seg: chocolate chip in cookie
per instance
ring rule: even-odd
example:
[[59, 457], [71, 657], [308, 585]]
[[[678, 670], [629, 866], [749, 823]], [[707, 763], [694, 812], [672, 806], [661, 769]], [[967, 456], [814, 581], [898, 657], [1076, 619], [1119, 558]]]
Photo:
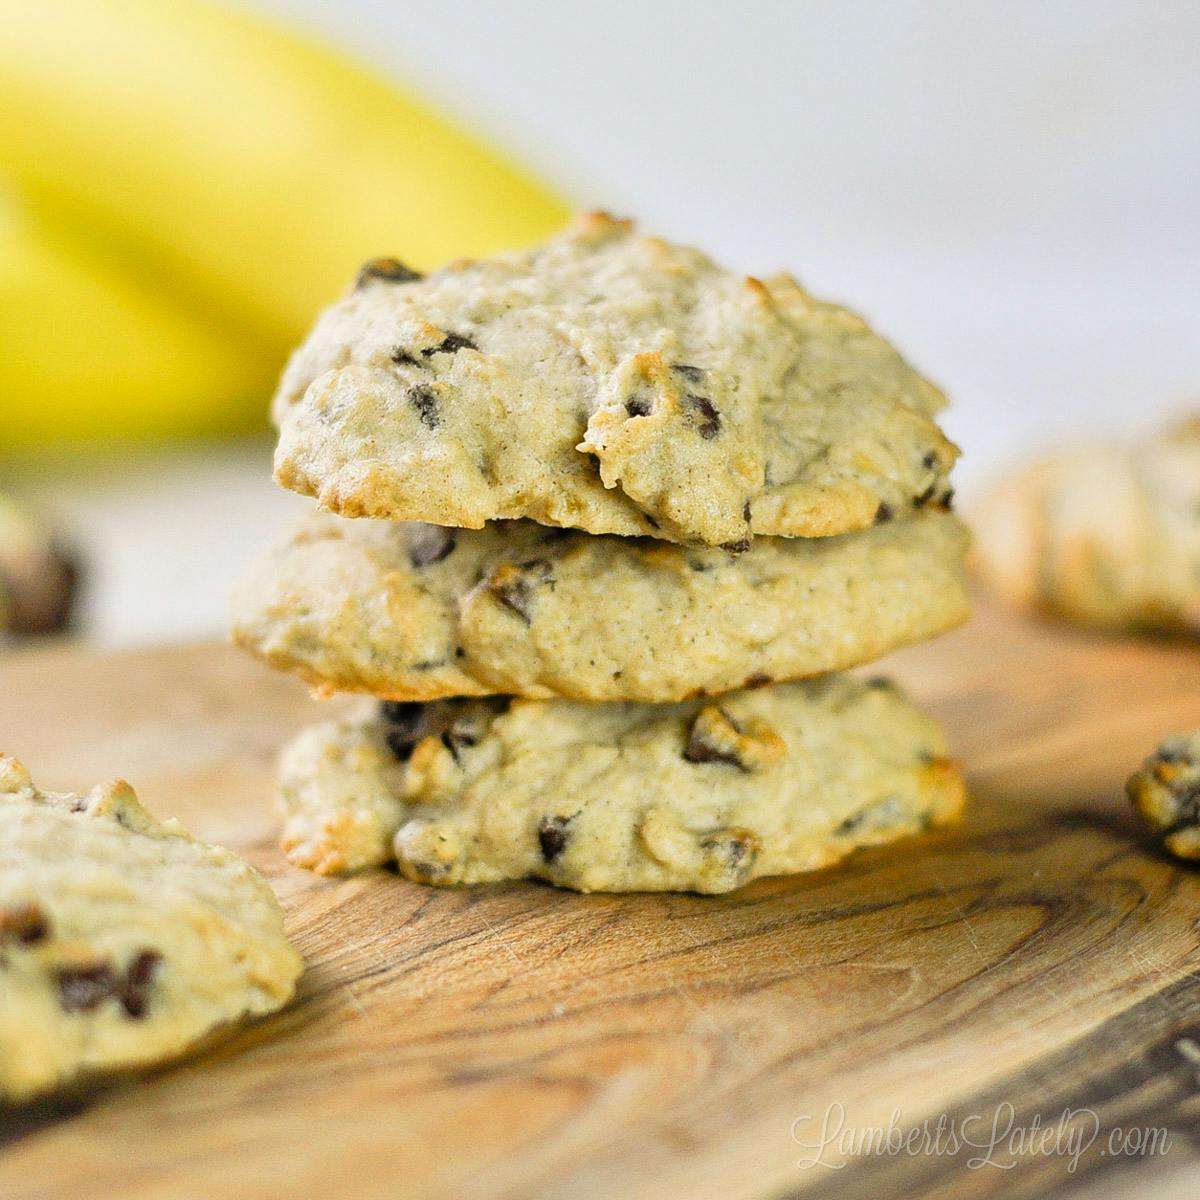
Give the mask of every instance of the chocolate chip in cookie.
[[533, 559], [522, 563], [502, 565], [493, 572], [486, 586], [499, 602], [516, 614], [527, 625], [532, 624], [533, 606], [537, 590], [554, 582], [553, 570], [550, 562], [544, 559]]
[[148, 1003], [148, 997], [162, 959], [161, 953], [148, 949], [139, 952], [127, 967], [120, 996], [121, 1003], [127, 1015], [138, 1020], [145, 1015]]
[[438, 345], [421, 350], [421, 355], [427, 358], [439, 353], [454, 354], [463, 349], [477, 350], [478, 346], [470, 337], [454, 333], [448, 333]]
[[359, 289], [374, 281], [384, 281], [392, 283], [404, 283], [421, 281], [424, 276], [395, 258], [389, 257], [380, 257], [368, 261], [359, 269], [354, 288]]
[[445, 560], [456, 548], [456, 537], [452, 530], [444, 527], [426, 524], [414, 526], [409, 534], [408, 549], [408, 557], [413, 567], [419, 569]]
[[92, 964], [74, 967], [59, 967], [55, 973], [59, 994], [59, 1001], [63, 1010], [68, 1013], [91, 1011], [113, 995], [116, 984], [116, 978], [111, 964], [107, 960]]
[[154, 949], [144, 949], [135, 954], [123, 972], [116, 971], [111, 962], [106, 960], [78, 967], [58, 967], [56, 974], [61, 1008], [68, 1013], [92, 1011], [111, 998], [118, 1001], [128, 1017], [140, 1020], [146, 1013], [149, 994], [163, 956]]
[[711, 440], [719, 434], [722, 426], [721, 414], [711, 400], [704, 396], [688, 393], [685, 397], [686, 402], [693, 413], [698, 414], [696, 418], [696, 428], [701, 437], [706, 440]]
[[547, 815], [540, 820], [537, 833], [539, 845], [543, 859], [547, 862], [553, 862], [566, 848], [569, 838], [568, 828], [572, 818], [555, 815]]
[[431, 386], [420, 384], [408, 389], [408, 400], [414, 407], [422, 424], [429, 429], [435, 429], [439, 427], [441, 422], [436, 394]]
[[695, 763], [718, 763], [732, 765], [748, 773], [757, 770], [781, 757], [787, 751], [783, 741], [775, 731], [760, 724], [746, 730], [721, 707], [711, 704], [701, 709], [693, 720], [683, 754], [684, 760]]
[[380, 707], [380, 712], [387, 726], [384, 736], [387, 746], [398, 761], [407, 761], [420, 738], [425, 708], [425, 704], [417, 702], [383, 701]]

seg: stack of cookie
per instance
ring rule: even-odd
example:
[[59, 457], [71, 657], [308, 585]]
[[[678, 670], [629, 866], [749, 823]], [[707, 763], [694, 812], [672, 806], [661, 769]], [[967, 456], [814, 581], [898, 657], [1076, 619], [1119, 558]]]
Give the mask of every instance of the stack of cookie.
[[855, 315], [810, 296], [786, 275], [762, 281], [726, 273], [697, 251], [634, 234], [628, 223], [593, 214], [542, 248], [493, 260], [455, 263], [425, 279], [390, 258], [367, 263], [350, 293], [326, 312], [287, 368], [276, 401], [276, 480], [322, 506], [259, 565], [235, 598], [235, 640], [275, 667], [297, 673], [323, 693], [351, 690], [375, 697], [368, 711], [304, 731], [283, 754], [284, 847], [293, 861], [326, 873], [396, 862], [408, 878], [454, 885], [533, 876], [576, 889], [729, 891], [756, 877], [822, 867], [852, 850], [954, 819], [963, 789], [937, 726], [886, 683], [837, 673], [963, 620], [965, 529], [948, 510], [954, 449], [934, 422], [944, 397]]

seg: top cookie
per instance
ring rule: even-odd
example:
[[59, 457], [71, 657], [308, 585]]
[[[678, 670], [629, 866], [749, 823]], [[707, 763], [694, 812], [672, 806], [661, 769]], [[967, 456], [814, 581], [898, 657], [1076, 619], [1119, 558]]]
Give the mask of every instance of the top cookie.
[[280, 433], [274, 466], [278, 482], [339, 513], [479, 528], [489, 519], [521, 517], [596, 533], [647, 535], [682, 543], [739, 546], [752, 534], [817, 537], [854, 531], [948, 499], [947, 477], [957, 452], [932, 420], [945, 399], [855, 314], [811, 297], [786, 275], [763, 282], [724, 271], [696, 250], [633, 234], [630, 224], [593, 213], [541, 248], [486, 261], [454, 263], [424, 279], [390, 259], [368, 262], [351, 292], [325, 312], [285, 371], [273, 410]]

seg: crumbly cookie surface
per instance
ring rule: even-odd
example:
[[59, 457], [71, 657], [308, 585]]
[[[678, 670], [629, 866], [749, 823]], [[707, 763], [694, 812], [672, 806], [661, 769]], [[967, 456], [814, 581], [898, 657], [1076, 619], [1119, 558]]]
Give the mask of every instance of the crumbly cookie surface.
[[958, 817], [964, 788], [937, 726], [886, 683], [838, 676], [733, 693], [714, 701], [655, 706], [498, 699], [391, 705], [305, 730], [284, 750], [280, 788], [285, 816], [283, 847], [293, 862], [327, 874], [352, 871], [397, 860], [402, 874], [416, 881], [447, 886], [532, 877], [583, 891], [687, 890], [708, 893], [728, 892], [760, 876], [806, 871], [831, 864], [857, 847], [885, 842]]
[[1191, 860], [1200, 859], [1200, 729], [1167, 737], [1128, 782], [1127, 791], [1134, 808], [1148, 827], [1159, 834], [1166, 849], [1177, 857]]
[[953, 514], [932, 511], [915, 518], [829, 539], [756, 538], [745, 553], [551, 529], [528, 521], [498, 523], [476, 531], [400, 522], [352, 521], [315, 513], [258, 565], [234, 598], [234, 638], [271, 665], [295, 672], [316, 686], [409, 701], [499, 693], [530, 697], [663, 702], [808, 676], [871, 661], [897, 646], [929, 638], [964, 619], [967, 609], [962, 566], [968, 535]]
[[979, 569], [1002, 597], [1019, 608], [1054, 612], [1078, 623], [1113, 629], [1154, 629], [1200, 635], [1200, 418], [1196, 418], [1151, 441], [1135, 446], [1092, 446], [1070, 451], [1038, 461], [999, 484], [972, 515]]
[[944, 397], [852, 312], [812, 298], [787, 276], [757, 281], [722, 270], [697, 251], [634, 234], [628, 224], [594, 213], [539, 249], [485, 261], [455, 263], [423, 280], [390, 259], [366, 264], [353, 291], [325, 312], [286, 370], [273, 406], [280, 435], [274, 463], [278, 482], [345, 516], [369, 516], [478, 529], [493, 519], [521, 518], [598, 533], [646, 535], [689, 544], [738, 545], [751, 535], [833, 536], [946, 501], [955, 449], [933, 422]]
[[196, 841], [173, 822], [159, 823], [143, 809], [127, 783], [104, 784], [81, 796], [38, 791], [22, 765], [0, 755], [0, 1087], [0, 1098], [24, 1100], [84, 1073], [149, 1064], [176, 1055], [216, 1025], [278, 1009], [291, 997], [302, 962], [284, 936], [280, 909], [269, 887], [247, 864], [228, 851]]

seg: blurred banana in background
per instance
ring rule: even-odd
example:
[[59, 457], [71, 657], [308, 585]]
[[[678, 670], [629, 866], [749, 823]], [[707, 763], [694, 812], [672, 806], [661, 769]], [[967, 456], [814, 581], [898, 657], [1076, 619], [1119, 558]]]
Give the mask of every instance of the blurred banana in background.
[[273, 378], [318, 309], [344, 287], [362, 260], [387, 253], [420, 268], [538, 240], [563, 222], [567, 210], [558, 198], [484, 145], [365, 67], [305, 37], [243, 12], [189, 0], [0, 0], [0, 447], [95, 437], [194, 435], [261, 427]]

